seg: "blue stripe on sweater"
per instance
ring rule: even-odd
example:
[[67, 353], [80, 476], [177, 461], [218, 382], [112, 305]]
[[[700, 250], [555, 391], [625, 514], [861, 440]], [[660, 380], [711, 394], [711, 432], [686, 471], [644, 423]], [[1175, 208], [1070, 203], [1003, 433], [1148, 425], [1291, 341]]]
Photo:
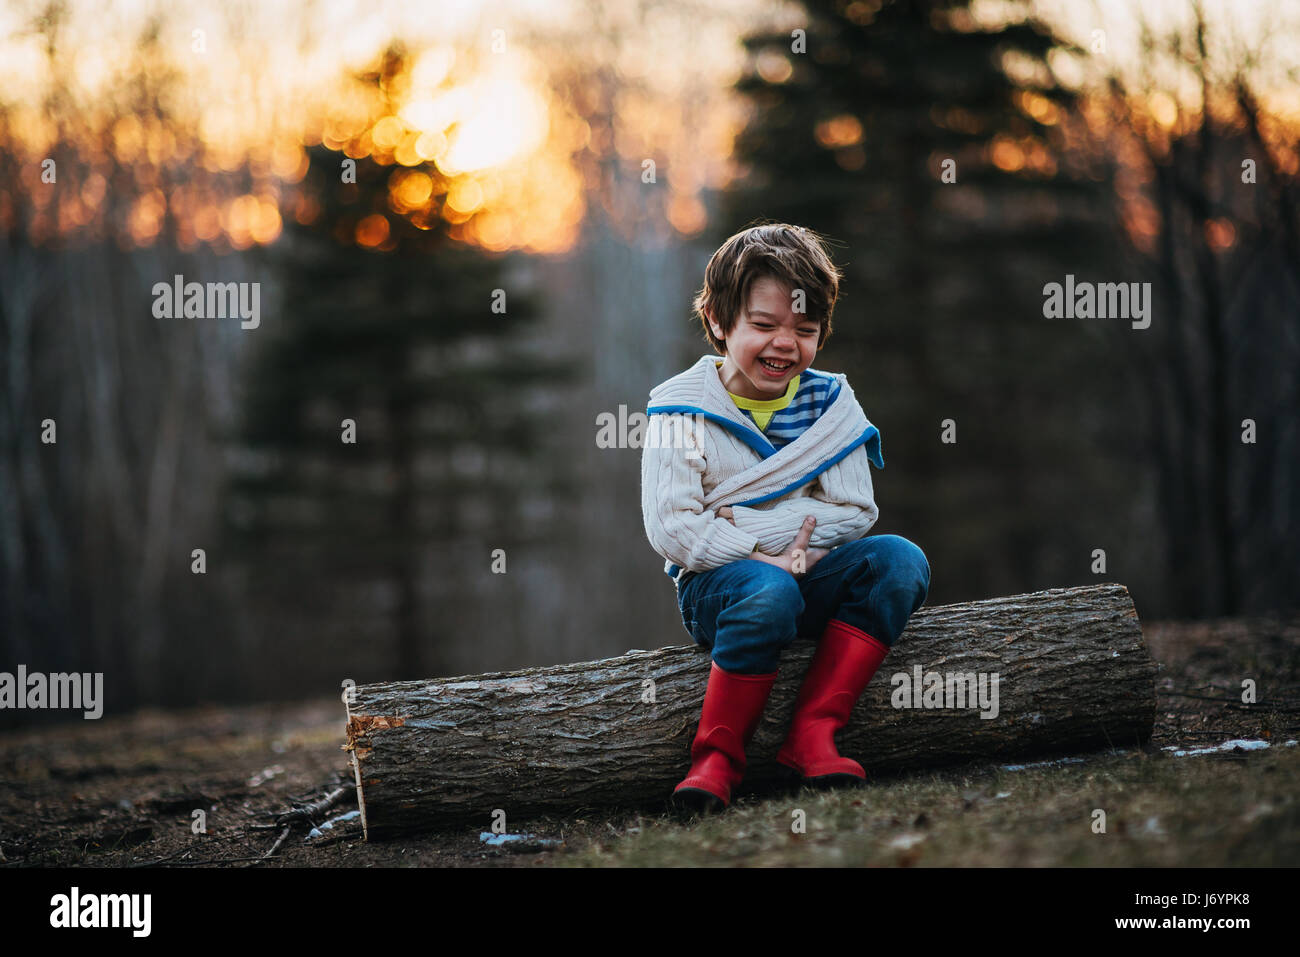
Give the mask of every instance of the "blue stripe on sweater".
[[677, 413], [701, 415], [721, 425], [765, 459], [776, 453], [777, 449], [761, 436], [716, 413], [689, 405], [671, 405], [669, 406], [651, 406], [647, 408], [647, 415]]
[[[801, 379], [799, 389], [788, 405], [772, 414], [765, 429], [761, 429], [769, 441], [778, 449], [792, 442], [808, 428], [824, 413], [839, 392], [839, 384], [833, 376], [807, 369]], [[751, 410], [741, 410], [749, 419], [757, 423]]]

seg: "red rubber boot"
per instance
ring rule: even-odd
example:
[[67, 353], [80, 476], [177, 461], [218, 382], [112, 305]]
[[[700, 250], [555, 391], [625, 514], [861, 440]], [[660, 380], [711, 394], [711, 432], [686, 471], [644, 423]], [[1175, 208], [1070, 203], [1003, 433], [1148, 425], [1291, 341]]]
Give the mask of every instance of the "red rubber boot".
[[857, 761], [838, 755], [833, 735], [847, 724], [852, 708], [888, 653], [889, 647], [857, 628], [834, 618], [828, 624], [802, 685], [786, 740], [778, 754], [777, 761], [797, 772], [807, 786], [828, 787], [866, 782], [866, 773]]
[[747, 675], [729, 672], [712, 663], [700, 720], [691, 750], [692, 764], [686, 778], [677, 785], [672, 796], [672, 804], [679, 810], [701, 812], [719, 811], [729, 806], [732, 790], [742, 779], [746, 764], [745, 750], [750, 743], [778, 673]]

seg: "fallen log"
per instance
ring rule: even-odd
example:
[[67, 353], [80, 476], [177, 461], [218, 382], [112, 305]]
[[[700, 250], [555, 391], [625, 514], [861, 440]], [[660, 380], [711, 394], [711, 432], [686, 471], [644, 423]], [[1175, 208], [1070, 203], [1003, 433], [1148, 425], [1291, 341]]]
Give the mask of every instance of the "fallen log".
[[[686, 772], [710, 665], [710, 657], [695, 645], [679, 645], [587, 662], [469, 676], [356, 686], [345, 731], [367, 840], [467, 823], [489, 828], [495, 812], [504, 811], [508, 827], [535, 815], [595, 806], [659, 809]], [[1137, 746], [1149, 739], [1154, 723], [1156, 666], [1147, 652], [1132, 600], [1123, 585], [1104, 583], [918, 610], [836, 739], [840, 752], [859, 761], [869, 774], [981, 760], [1022, 758]], [[789, 724], [797, 693], [816, 646], [796, 641], [783, 652], [778, 679], [751, 747], [745, 781], [737, 793], [768, 791], [786, 773], [774, 760]]]

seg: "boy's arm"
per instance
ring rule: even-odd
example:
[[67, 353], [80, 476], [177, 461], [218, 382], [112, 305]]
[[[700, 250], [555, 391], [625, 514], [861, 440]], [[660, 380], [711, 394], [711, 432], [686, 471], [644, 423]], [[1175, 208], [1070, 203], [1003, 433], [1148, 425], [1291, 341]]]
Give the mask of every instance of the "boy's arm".
[[704, 509], [702, 479], [706, 463], [704, 449], [697, 447], [671, 448], [669, 414], [658, 413], [650, 417], [642, 454], [642, 511], [646, 534], [655, 551], [671, 562], [692, 571], [701, 572], [749, 557], [757, 545], [757, 537]]
[[814, 484], [811, 496], [779, 501], [770, 508], [731, 506], [736, 528], [756, 536], [759, 550], [771, 554], [781, 554], [789, 547], [806, 516], [811, 514], [817, 522], [809, 547], [830, 548], [864, 537], [878, 518], [866, 447], [860, 447], [821, 474]]

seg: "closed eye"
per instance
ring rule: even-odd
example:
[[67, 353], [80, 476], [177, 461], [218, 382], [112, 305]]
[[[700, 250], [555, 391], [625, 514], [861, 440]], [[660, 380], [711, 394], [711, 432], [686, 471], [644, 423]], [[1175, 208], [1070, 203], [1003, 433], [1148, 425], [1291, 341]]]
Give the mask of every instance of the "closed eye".
[[[799, 330], [800, 334], [805, 335], [814, 335], [819, 332], [819, 328], [815, 327], [806, 327]], [[753, 322], [755, 328], [763, 330], [774, 328], [772, 324], [764, 322]]]

